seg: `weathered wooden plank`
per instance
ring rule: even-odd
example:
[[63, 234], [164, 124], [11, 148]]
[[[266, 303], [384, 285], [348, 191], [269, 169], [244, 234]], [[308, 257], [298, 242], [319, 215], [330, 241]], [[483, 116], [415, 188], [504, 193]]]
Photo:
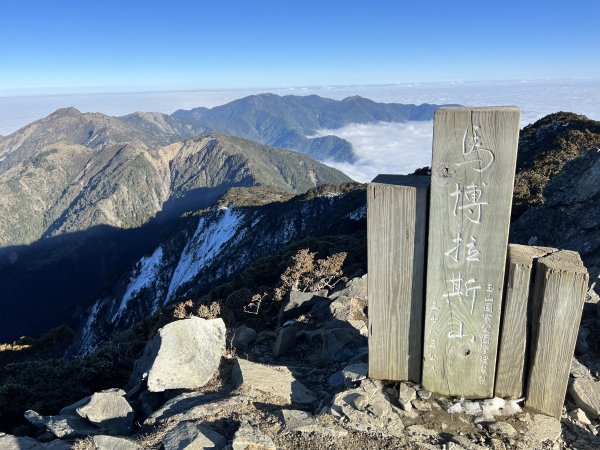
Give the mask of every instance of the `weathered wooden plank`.
[[469, 398], [484, 398], [493, 396], [496, 359], [509, 223], [516, 161], [520, 114], [517, 107], [484, 108], [443, 108], [436, 111], [434, 123], [433, 155], [430, 202], [423, 379], [425, 389], [444, 395], [454, 395]]
[[528, 357], [528, 348], [531, 342], [530, 328], [531, 318], [531, 307], [535, 272], [533, 268], [534, 262], [538, 259], [558, 250], [553, 248], [528, 246], [515, 244], [509, 244], [508, 250], [505, 295], [502, 314], [502, 321], [496, 373], [495, 394], [498, 397], [516, 399], [523, 398], [525, 389], [526, 361]]
[[[368, 211], [367, 215], [368, 247], [369, 367], [369, 376], [375, 379], [420, 381], [422, 354], [422, 332], [424, 297], [427, 205], [428, 197], [429, 177], [411, 176], [388, 176], [377, 177], [368, 187]], [[378, 183], [384, 180], [386, 184]]]
[[588, 273], [582, 263], [578, 253], [571, 251], [559, 251], [538, 259], [536, 266], [533, 311], [533, 345], [525, 405], [533, 410], [559, 418], [561, 415], [566, 393], [572, 358], [575, 348], [589, 277]]

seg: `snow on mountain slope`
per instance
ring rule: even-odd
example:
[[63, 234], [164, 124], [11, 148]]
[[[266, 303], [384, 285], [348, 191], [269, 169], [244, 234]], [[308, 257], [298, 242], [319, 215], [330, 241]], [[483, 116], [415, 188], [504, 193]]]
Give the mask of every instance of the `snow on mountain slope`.
[[222, 216], [217, 221], [207, 224], [206, 218], [202, 217], [199, 221], [198, 226], [195, 233], [183, 252], [171, 279], [166, 298], [167, 301], [172, 298], [175, 291], [182, 285], [189, 281], [208, 263], [217, 256], [225, 244], [229, 242], [235, 235], [236, 240], [242, 239], [245, 230], [242, 230], [236, 235], [242, 223], [243, 214], [239, 211], [235, 211], [230, 208], [223, 210]]
[[163, 249], [159, 246], [150, 256], [144, 257], [137, 263], [134, 272], [138, 273], [131, 280], [123, 296], [115, 317], [117, 319], [123, 315], [126, 311], [128, 302], [139, 292], [143, 289], [151, 287], [154, 283], [157, 274], [160, 269], [163, 256]]
[[252, 262], [275, 251], [290, 242], [309, 236], [335, 235], [352, 233], [365, 228], [365, 191], [362, 185], [351, 185], [342, 194], [333, 196], [326, 188], [283, 202], [276, 202], [261, 206], [217, 208], [208, 211], [198, 218], [186, 217], [179, 231], [170, 236], [151, 254], [138, 261], [113, 295], [98, 300], [85, 319], [74, 352], [86, 355], [115, 332], [126, 328], [163, 307], [207, 292], [218, 283], [224, 282]]

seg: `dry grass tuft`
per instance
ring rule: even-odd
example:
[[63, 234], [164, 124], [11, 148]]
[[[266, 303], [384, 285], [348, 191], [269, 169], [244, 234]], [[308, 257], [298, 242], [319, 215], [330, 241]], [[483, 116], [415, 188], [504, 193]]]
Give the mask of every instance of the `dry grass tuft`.
[[221, 317], [221, 307], [218, 301], [214, 301], [207, 305], [203, 304], [198, 308], [197, 313], [198, 316], [205, 319], [215, 319]]
[[178, 303], [174, 308], [173, 317], [177, 319], [183, 319], [192, 317], [194, 310], [194, 305], [192, 300], [186, 300], [188, 301]]
[[0, 344], [0, 352], [16, 352], [26, 350], [32, 348], [32, 345], [18, 344]]
[[92, 437], [88, 437], [84, 439], [79, 439], [74, 442], [72, 447], [70, 448], [73, 450], [96, 450], [96, 446], [95, 445]]

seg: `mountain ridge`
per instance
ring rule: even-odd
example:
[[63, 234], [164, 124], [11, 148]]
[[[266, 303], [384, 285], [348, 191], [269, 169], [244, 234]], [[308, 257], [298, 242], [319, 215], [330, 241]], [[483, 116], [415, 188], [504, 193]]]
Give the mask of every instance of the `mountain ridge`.
[[[82, 230], [95, 225], [105, 224], [125, 228], [140, 226], [158, 214], [173, 214], [185, 212], [185, 197], [195, 194], [196, 204], [190, 203], [190, 209], [208, 206], [208, 200], [213, 201], [229, 187], [238, 186], [267, 185], [285, 192], [303, 192], [321, 183], [341, 183], [351, 181], [348, 177], [300, 153], [269, 147], [240, 138], [211, 133], [154, 149], [149, 149], [130, 144], [108, 146], [101, 149], [90, 149], [84, 146], [60, 143], [48, 146], [42, 151], [0, 174], [0, 243], [4, 245], [29, 243], [39, 238], [63, 232]], [[20, 223], [28, 225], [15, 230], [14, 223]], [[177, 202], [179, 207], [171, 210]]]
[[410, 120], [432, 120], [434, 111], [441, 105], [421, 104], [378, 103], [360, 96], [348, 97], [340, 101], [317, 96], [280, 96], [273, 94], [259, 94], [245, 97], [213, 108], [200, 107], [189, 110], [178, 110], [171, 114], [152, 112], [136, 112], [118, 117], [92, 112], [82, 113], [74, 107], [61, 108], [47, 116], [31, 123], [0, 139], [0, 172], [29, 157], [46, 146], [60, 142], [87, 146], [91, 148], [101, 148], [111, 145], [129, 143], [148, 148], [162, 146], [203, 133], [212, 132], [236, 136], [256, 141], [269, 146], [276, 146], [304, 153], [322, 161], [350, 162], [355, 160], [351, 143], [334, 135], [316, 137], [315, 133], [321, 129], [338, 128], [353, 123], [402, 122]]

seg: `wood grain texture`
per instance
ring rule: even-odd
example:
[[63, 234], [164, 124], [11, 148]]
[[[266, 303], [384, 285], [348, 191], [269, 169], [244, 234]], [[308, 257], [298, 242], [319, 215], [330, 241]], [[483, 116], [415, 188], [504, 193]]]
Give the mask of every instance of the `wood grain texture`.
[[523, 397], [525, 390], [526, 362], [528, 358], [528, 347], [531, 341], [530, 329], [531, 319], [531, 309], [534, 280], [534, 264], [537, 259], [557, 251], [557, 249], [544, 247], [537, 247], [514, 244], [509, 244], [508, 248], [505, 296], [503, 305], [501, 330], [496, 373], [495, 396], [503, 398], [518, 399]]
[[368, 242], [369, 377], [377, 379], [420, 381], [422, 356], [422, 325], [423, 321], [425, 269], [424, 265], [426, 250], [427, 209], [429, 177], [384, 176], [376, 178], [375, 182], [384, 180], [389, 184], [371, 183], [368, 187], [368, 209], [367, 218]]
[[525, 406], [542, 413], [560, 418], [565, 398], [572, 358], [574, 352], [589, 279], [589, 275], [577, 253], [572, 251], [560, 251], [538, 259], [536, 266], [535, 284], [533, 300], [533, 346], [530, 371], [528, 379]]
[[509, 223], [516, 161], [520, 116], [518, 108], [514, 107], [484, 108], [442, 108], [436, 111], [434, 122], [433, 157], [430, 201], [423, 378], [425, 389], [444, 395], [471, 398], [493, 397], [498, 338]]

